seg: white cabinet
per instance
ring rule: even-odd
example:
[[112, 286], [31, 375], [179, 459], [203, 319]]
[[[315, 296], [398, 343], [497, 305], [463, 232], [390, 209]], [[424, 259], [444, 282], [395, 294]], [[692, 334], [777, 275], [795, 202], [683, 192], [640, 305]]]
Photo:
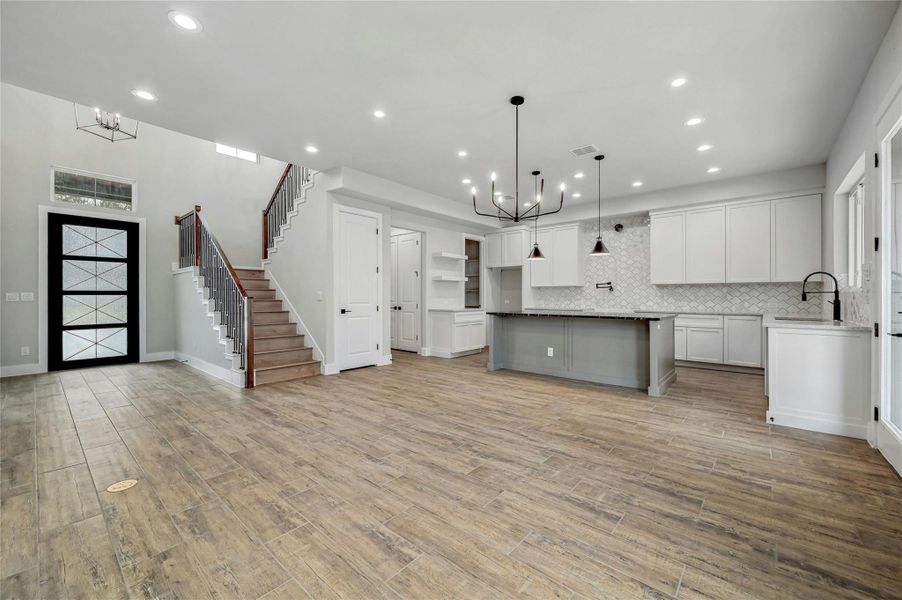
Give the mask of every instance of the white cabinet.
[[650, 270], [652, 284], [714, 283], [733, 282], [800, 282], [810, 273], [821, 269], [821, 195], [815, 194], [770, 200], [729, 202], [703, 207], [655, 213], [651, 215]]
[[686, 360], [687, 345], [686, 344], [686, 327], [678, 327], [674, 326], [674, 358], [677, 360]]
[[536, 240], [546, 259], [529, 261], [530, 275], [530, 284], [534, 287], [549, 287], [554, 285], [553, 272], [553, 262], [555, 254], [553, 251], [553, 235], [551, 230], [541, 230], [536, 233]]
[[486, 344], [486, 316], [484, 311], [442, 311], [436, 310], [430, 312], [432, 319], [432, 339], [429, 351], [431, 355], [447, 358], [451, 358], [480, 351]]
[[686, 360], [700, 362], [723, 363], [723, 329], [692, 327], [686, 328]]
[[808, 274], [821, 269], [821, 196], [816, 194], [774, 200], [771, 204], [771, 259], [772, 263], [771, 280], [775, 282], [801, 282]]
[[522, 229], [515, 231], [509, 231], [503, 232], [502, 263], [503, 267], [523, 266], [527, 253], [524, 242], [525, 233]]
[[525, 248], [525, 230], [521, 229], [486, 234], [486, 266], [490, 268], [523, 266], [527, 252]]
[[725, 207], [718, 206], [701, 209], [690, 210], [685, 213], [685, 283], [723, 283], [725, 279]]
[[685, 282], [685, 216], [683, 212], [660, 215], [652, 215], [650, 222], [651, 226], [650, 266], [651, 284], [672, 284]]
[[573, 224], [545, 229], [540, 229], [537, 234], [537, 241], [546, 259], [539, 261], [530, 261], [530, 284], [534, 287], [583, 287], [584, 258], [586, 251], [581, 252], [579, 230], [579, 224]]
[[491, 268], [497, 268], [502, 266], [502, 258], [503, 234], [499, 232], [500, 233], [491, 233], [486, 235], [486, 252], [486, 267]]
[[761, 201], [726, 206], [726, 282], [770, 282], [771, 260], [771, 201]]
[[724, 328], [723, 351], [725, 364], [750, 367], [762, 367], [762, 346], [763, 330], [761, 317], [753, 316], [724, 316]]

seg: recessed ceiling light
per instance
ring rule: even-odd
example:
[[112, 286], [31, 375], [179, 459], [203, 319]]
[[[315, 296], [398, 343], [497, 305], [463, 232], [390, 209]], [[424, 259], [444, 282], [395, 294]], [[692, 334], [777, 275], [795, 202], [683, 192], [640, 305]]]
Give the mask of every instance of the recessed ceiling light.
[[711, 174], [719, 172], [721, 170], [720, 167], [713, 166], [707, 169], [707, 173]]
[[574, 192], [571, 196], [574, 198], [579, 198], [582, 196], [580, 192]]
[[466, 157], [468, 153], [464, 150], [461, 150], [456, 154], [460, 157]]
[[316, 153], [318, 152], [318, 148], [312, 145], [308, 145], [305, 147], [305, 151], [309, 153]]
[[494, 195], [497, 196], [503, 196], [503, 192], [499, 191], [496, 191]]
[[528, 208], [529, 206], [530, 208], [531, 204], [530, 202], [526, 202], [525, 201], [524, 206]]
[[684, 77], [680, 77], [675, 79], [671, 82], [671, 86], [677, 88], [675, 87], [680, 87], [686, 84], [688, 80]]
[[156, 99], [156, 96], [152, 93], [148, 91], [140, 89], [135, 89], [131, 90], [132, 95], [133, 95], [141, 99], [150, 101]]
[[694, 126], [699, 124], [703, 122], [705, 120], [701, 117], [695, 117], [688, 119], [685, 123], [685, 125], [690, 126]]
[[471, 183], [471, 179], [467, 178], [463, 178], [465, 179], [462, 179], [462, 184], [463, 184], [467, 185]]
[[573, 177], [577, 179], [583, 178], [586, 175], [582, 172], [576, 172]]
[[198, 20], [187, 14], [179, 11], [170, 11], [167, 16], [171, 22], [186, 31], [197, 32], [202, 30], [202, 26]]
[[641, 181], [635, 181], [631, 183], [632, 187], [641, 187], [643, 184], [643, 182]]
[[697, 147], [697, 151], [702, 152], [708, 151], [709, 150], [713, 148], [713, 146], [709, 144], [703, 144]]
[[386, 113], [382, 110], [376, 110], [373, 112], [373, 116], [380, 119], [385, 117]]

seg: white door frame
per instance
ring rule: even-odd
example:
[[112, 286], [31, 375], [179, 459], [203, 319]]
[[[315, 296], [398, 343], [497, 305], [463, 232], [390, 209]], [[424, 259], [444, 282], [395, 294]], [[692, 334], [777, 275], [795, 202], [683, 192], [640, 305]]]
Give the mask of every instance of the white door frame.
[[[127, 213], [119, 215], [107, 211], [73, 208], [55, 205], [38, 205], [38, 288], [37, 292], [38, 322], [38, 362], [34, 370], [35, 365], [22, 365], [23, 373], [7, 373], [5, 368], [3, 375], [47, 372], [48, 364], [47, 335], [48, 336], [47, 299], [48, 276], [47, 272], [48, 212], [138, 223], [139, 231], [139, 328], [140, 333], [139, 348], [139, 361], [144, 362], [172, 358], [172, 352], [161, 352], [148, 355], [146, 348], [147, 333], [146, 296], [147, 287], [146, 280], [146, 219]], [[24, 367], [33, 367], [26, 371]]]
[[[425, 307], [423, 283], [426, 279], [423, 272], [425, 244], [425, 232], [413, 229], [403, 228], [407, 231], [403, 234], [391, 235], [390, 238], [398, 237], [410, 234], [418, 234], [419, 238], [419, 280], [418, 285], [420, 296], [416, 319], [418, 324], [416, 326], [417, 332], [416, 349], [410, 350], [396, 348], [400, 350], [421, 353], [423, 346], [423, 341], [424, 305]], [[394, 263], [392, 266], [391, 281], [394, 283], [397, 279], [397, 274], [394, 270]], [[393, 311], [389, 313], [391, 322], [396, 317]]]
[[877, 342], [878, 349], [879, 389], [878, 403], [880, 417], [876, 424], [875, 445], [897, 471], [902, 475], [902, 430], [891, 421], [891, 396], [892, 358], [890, 347], [893, 338], [887, 335], [891, 330], [892, 306], [888, 300], [891, 283], [892, 217], [891, 164], [890, 146], [893, 137], [902, 131], [902, 90], [897, 88], [896, 94], [878, 120], [875, 133], [877, 138], [880, 164], [879, 185], [873, 187], [880, 190], [878, 205], [880, 243], [877, 312], [880, 335]]
[[332, 245], [333, 267], [333, 296], [334, 302], [332, 320], [333, 324], [334, 354], [333, 358], [336, 372], [349, 368], [342, 365], [337, 351], [339, 340], [339, 283], [340, 229], [341, 225], [340, 218], [341, 213], [355, 214], [376, 219], [378, 233], [377, 234], [377, 317], [379, 348], [375, 350], [373, 364], [378, 366], [391, 364], [390, 348], [386, 347], [389, 336], [386, 335], [384, 317], [384, 274], [383, 249], [384, 231], [382, 214], [377, 212], [339, 204], [334, 204], [333, 209]]

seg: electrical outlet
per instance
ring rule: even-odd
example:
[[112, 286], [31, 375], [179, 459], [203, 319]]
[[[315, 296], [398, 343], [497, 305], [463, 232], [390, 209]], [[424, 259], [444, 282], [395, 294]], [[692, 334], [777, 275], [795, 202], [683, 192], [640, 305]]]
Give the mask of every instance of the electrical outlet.
[[16, 302], [20, 301], [20, 298], [19, 293], [6, 293], [5, 296], [5, 300], [8, 302]]
[[20, 300], [23, 302], [29, 302], [34, 301], [34, 293], [28, 292], [22, 292], [20, 295]]
[[553, 357], [554, 355], [554, 348], [552, 347], [548, 347], [547, 350], [547, 356], [549, 357]]
[[323, 300], [323, 292], [321, 291], [317, 291], [316, 294], [316, 298], [318, 302], [322, 302]]
[[22, 346], [20, 350], [21, 356], [29, 356], [31, 355], [31, 351], [29, 346]]

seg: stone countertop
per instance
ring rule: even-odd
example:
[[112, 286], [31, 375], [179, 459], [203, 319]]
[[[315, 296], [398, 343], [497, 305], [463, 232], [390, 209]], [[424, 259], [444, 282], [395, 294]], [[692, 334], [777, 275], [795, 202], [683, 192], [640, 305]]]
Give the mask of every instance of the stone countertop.
[[483, 308], [429, 308], [428, 311], [433, 312], [483, 312], [486, 310]]
[[624, 311], [620, 312], [614, 311], [609, 312], [599, 311], [569, 310], [534, 309], [526, 309], [521, 311], [487, 311], [488, 315], [504, 317], [511, 316], [548, 317], [579, 318], [589, 318], [655, 321], [670, 318], [674, 318], [678, 315], [670, 313], [657, 313], [653, 314], [631, 311]]
[[662, 313], [667, 314], [708, 316], [711, 315], [715, 316], [719, 315], [728, 316], [753, 316], [760, 317], [766, 314], [762, 312], [740, 311], [707, 311], [677, 310], [671, 311], [649, 310], [635, 310], [638, 312], [652, 314]]
[[805, 316], [764, 315], [763, 326], [767, 328], [817, 329], [818, 330], [841, 331], [857, 331], [868, 332], [872, 331], [872, 327], [868, 325], [828, 320]]

